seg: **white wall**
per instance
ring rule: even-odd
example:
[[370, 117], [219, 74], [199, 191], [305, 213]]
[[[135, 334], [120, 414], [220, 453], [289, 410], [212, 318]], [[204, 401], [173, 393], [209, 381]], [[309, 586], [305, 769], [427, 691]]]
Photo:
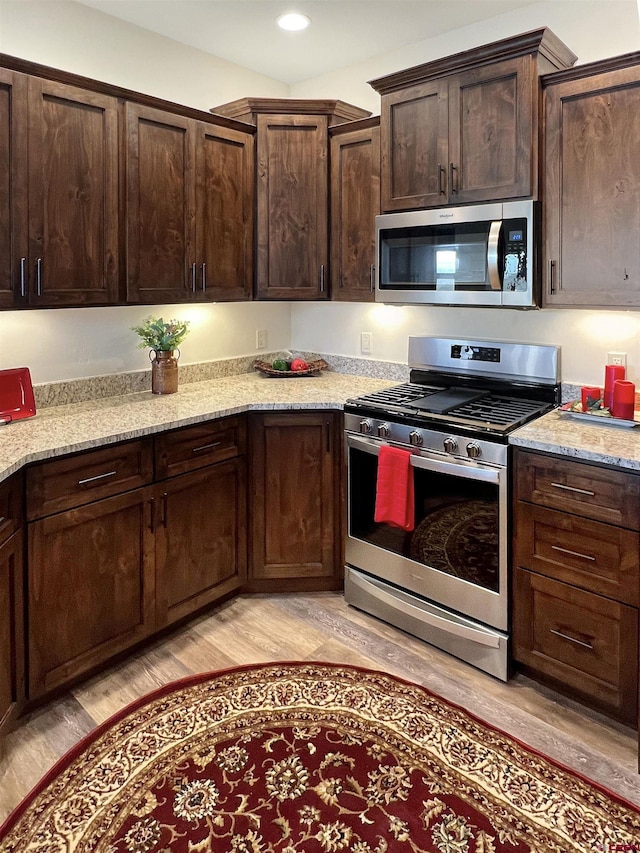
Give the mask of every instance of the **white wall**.
[[[0, 51], [5, 53], [203, 110], [243, 96], [285, 97], [289, 86], [106, 15], [91, 8], [65, 0], [0, 0]], [[145, 306], [0, 312], [0, 369], [28, 365], [34, 382], [56, 381], [147, 368], [147, 353], [136, 348], [138, 338], [129, 328], [150, 314], [192, 319], [192, 329], [182, 348], [181, 363], [191, 363], [260, 353], [255, 347], [255, 329], [267, 329], [269, 349], [287, 349], [290, 345], [290, 311], [287, 303], [259, 304], [241, 303], [191, 306]]]
[[[288, 88], [283, 84], [67, 0], [0, 0], [0, 51], [202, 109], [243, 96], [340, 98], [378, 112], [379, 100], [366, 80], [487, 42], [548, 25], [584, 62], [640, 48], [636, 0], [554, 0], [511, 12], [436, 39], [426, 39], [370, 61]], [[267, 328], [269, 349], [291, 348], [352, 356], [360, 355], [359, 332], [372, 331], [374, 359], [405, 362], [408, 334], [458, 335], [562, 344], [564, 381], [599, 383], [607, 351], [614, 349], [629, 352], [629, 374], [640, 378], [640, 313], [547, 310], [534, 312], [330, 304], [257, 303], [158, 307], [153, 313], [193, 318], [193, 331], [183, 345], [182, 359], [185, 363], [259, 353], [255, 348], [255, 329]], [[146, 352], [136, 349], [136, 337], [128, 328], [152, 312], [152, 308], [132, 307], [0, 312], [0, 368], [28, 365], [36, 382], [90, 376], [145, 367]]]
[[[312, 305], [304, 303], [292, 305], [292, 348], [315, 350], [349, 356], [360, 356], [360, 331], [373, 332], [372, 359], [406, 362], [408, 334], [429, 334], [523, 341], [531, 343], [561, 344], [562, 348], [562, 377], [565, 382], [601, 384], [608, 351], [628, 352], [628, 376], [640, 380], [640, 312], [614, 312], [566, 310], [525, 311], [465, 308], [365, 306], [353, 304]], [[292, 86], [292, 96], [313, 98], [338, 97], [379, 112], [379, 97], [365, 81], [440, 57], [547, 25], [577, 55], [580, 64], [640, 49], [640, 27], [636, 0], [552, 0], [509, 12], [482, 23], [462, 28], [443, 36], [425, 40], [366, 62]]]
[[640, 49], [640, 27], [636, 0], [547, 0], [497, 16], [487, 21], [475, 23], [446, 34], [423, 40], [374, 58], [291, 86], [291, 96], [301, 98], [337, 97], [368, 109], [377, 115], [380, 110], [379, 96], [366, 82], [378, 77], [517, 34], [548, 26], [577, 56], [579, 64]]
[[70, 0], [0, 0], [0, 51], [15, 56], [207, 111], [212, 107], [248, 95], [267, 97], [287, 97], [290, 88], [285, 84], [179, 43]]

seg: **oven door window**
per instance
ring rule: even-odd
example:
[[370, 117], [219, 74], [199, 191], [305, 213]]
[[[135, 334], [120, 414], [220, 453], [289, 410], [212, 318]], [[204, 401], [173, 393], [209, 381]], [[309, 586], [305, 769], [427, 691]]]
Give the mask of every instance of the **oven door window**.
[[491, 222], [477, 222], [443, 225], [421, 226], [399, 229], [382, 229], [379, 236], [380, 256], [380, 290], [434, 290], [479, 291], [492, 289], [488, 267], [488, 251]]
[[493, 592], [499, 592], [499, 485], [439, 472], [414, 468], [415, 510], [415, 530], [408, 532], [374, 520], [377, 473], [377, 456], [351, 447], [349, 453], [349, 533], [352, 537]]

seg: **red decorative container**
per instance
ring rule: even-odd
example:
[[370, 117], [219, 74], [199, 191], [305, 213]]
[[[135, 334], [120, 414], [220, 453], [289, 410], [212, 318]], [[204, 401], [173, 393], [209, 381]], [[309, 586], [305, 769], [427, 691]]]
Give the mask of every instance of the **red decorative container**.
[[583, 412], [587, 412], [590, 409], [594, 408], [596, 404], [602, 399], [602, 390], [600, 387], [592, 386], [583, 386], [581, 389], [581, 400]]
[[625, 367], [621, 365], [606, 365], [605, 370], [605, 378], [603, 404], [612, 413], [613, 400], [614, 382], [617, 380], [625, 380]]
[[625, 380], [615, 380], [613, 390], [613, 401], [611, 413], [614, 417], [629, 420], [633, 420], [634, 416], [635, 390], [635, 386], [633, 382]]

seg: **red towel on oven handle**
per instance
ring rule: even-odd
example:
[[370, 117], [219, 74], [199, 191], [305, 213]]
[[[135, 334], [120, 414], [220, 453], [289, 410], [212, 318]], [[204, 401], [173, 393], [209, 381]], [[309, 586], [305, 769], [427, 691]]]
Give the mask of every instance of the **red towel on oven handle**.
[[375, 522], [382, 522], [409, 531], [413, 530], [415, 526], [414, 493], [414, 483], [413, 474], [410, 462], [412, 452], [387, 445], [382, 445], [379, 452], [377, 478], [375, 511], [374, 518]]

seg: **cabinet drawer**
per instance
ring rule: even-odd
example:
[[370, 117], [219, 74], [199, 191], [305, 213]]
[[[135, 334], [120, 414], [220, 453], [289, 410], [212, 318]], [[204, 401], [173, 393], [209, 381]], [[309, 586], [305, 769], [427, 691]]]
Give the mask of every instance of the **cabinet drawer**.
[[141, 439], [92, 451], [83, 452], [65, 458], [35, 465], [27, 470], [27, 518], [31, 520], [75, 507], [106, 497], [140, 487], [151, 482], [153, 477], [153, 459], [151, 439]]
[[23, 492], [23, 483], [22, 474], [18, 473], [0, 483], [0, 546], [22, 525], [23, 516], [23, 506], [22, 502]]
[[582, 588], [633, 606], [638, 606], [640, 597], [639, 552], [640, 536], [637, 532], [585, 519], [547, 508], [521, 502], [516, 505], [515, 530], [515, 565]]
[[515, 659], [566, 688], [624, 720], [635, 723], [637, 715], [638, 627], [638, 613], [636, 609], [520, 569], [515, 569], [514, 654]]
[[546, 455], [517, 451], [515, 455], [515, 498], [593, 519], [630, 528], [640, 530], [640, 477], [634, 474]]
[[244, 455], [246, 447], [246, 422], [244, 416], [233, 416], [175, 430], [161, 434], [155, 438], [156, 477], [161, 479], [184, 473], [215, 463], [239, 456]]

